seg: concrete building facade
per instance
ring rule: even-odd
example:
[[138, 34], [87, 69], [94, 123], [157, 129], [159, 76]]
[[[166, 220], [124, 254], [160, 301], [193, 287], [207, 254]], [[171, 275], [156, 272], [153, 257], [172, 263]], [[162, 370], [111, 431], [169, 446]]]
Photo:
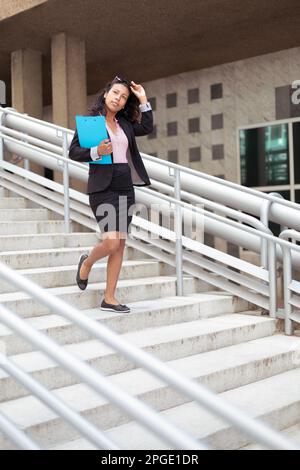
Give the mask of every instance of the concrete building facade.
[[[289, 101], [288, 91], [294, 81], [300, 79], [299, 51], [300, 37], [297, 20], [300, 16], [299, 4], [293, 0], [288, 3], [278, 0], [271, 7], [268, 1], [244, 1], [244, 8], [238, 7], [233, 0], [203, 2], [191, 1], [187, 10], [179, 1], [139, 5], [135, 7], [129, 2], [107, 2], [92, 0], [87, 1], [84, 9], [78, 0], [67, 2], [63, 0], [2, 2], [0, 40], [0, 76], [8, 85], [8, 105], [41, 119], [75, 129], [75, 114], [84, 114], [105, 82], [117, 74], [144, 84], [154, 110], [155, 126], [153, 134], [139, 139], [141, 151], [232, 181], [242, 182], [240, 157], [238, 149], [238, 127], [285, 118], [300, 116], [300, 109], [286, 105]], [[291, 198], [298, 201], [300, 193], [296, 177]], [[44, 169], [35, 164], [35, 171], [44, 175]], [[59, 182], [61, 176], [58, 172], [52, 177]], [[288, 192], [290, 180], [282, 188]], [[146, 18], [148, 27], [144, 28], [142, 20]], [[22, 26], [23, 39], [18, 33]], [[251, 184], [257, 186], [269, 186], [264, 184]]]

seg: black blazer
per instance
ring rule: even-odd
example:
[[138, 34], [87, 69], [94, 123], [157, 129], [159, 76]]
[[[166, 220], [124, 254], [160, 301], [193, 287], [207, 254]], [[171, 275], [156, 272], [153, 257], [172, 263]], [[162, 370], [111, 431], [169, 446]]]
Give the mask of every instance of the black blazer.
[[[126, 156], [131, 170], [132, 181], [134, 186], [147, 186], [151, 185], [150, 180], [145, 168], [135, 140], [135, 136], [143, 136], [149, 134], [153, 131], [153, 115], [152, 110], [141, 112], [141, 122], [132, 123], [123, 116], [117, 117], [119, 123], [128, 139], [128, 148]], [[87, 189], [87, 194], [104, 190], [110, 185], [113, 172], [113, 165], [89, 164], [89, 175]], [[81, 162], [87, 162], [92, 160], [90, 154], [90, 149], [81, 147], [80, 146], [76, 128], [74, 136], [69, 149], [69, 157], [73, 160]]]

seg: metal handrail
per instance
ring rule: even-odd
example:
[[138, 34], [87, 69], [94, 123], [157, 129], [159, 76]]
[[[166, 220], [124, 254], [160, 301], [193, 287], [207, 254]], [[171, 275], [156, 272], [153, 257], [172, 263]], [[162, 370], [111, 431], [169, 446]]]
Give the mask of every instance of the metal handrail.
[[41, 146], [45, 148], [58, 154], [62, 154], [62, 148], [54, 144], [47, 142], [36, 137], [31, 136], [28, 134], [18, 130], [15, 130], [11, 128], [1, 125], [0, 124], [1, 137], [7, 138], [8, 137], [20, 139], [21, 143], [31, 142], [29, 143], [37, 144], [37, 146]]
[[[270, 292], [269, 296], [270, 306], [270, 313], [272, 317], [276, 317], [276, 255], [275, 250], [278, 239], [272, 235], [271, 231], [258, 220], [251, 216], [239, 212], [233, 209], [219, 207], [216, 203], [211, 203], [212, 208], [225, 212], [229, 210], [230, 216], [236, 218], [254, 226], [256, 230], [252, 228], [208, 211], [202, 208], [192, 206], [191, 208], [190, 204], [167, 195], [160, 194], [159, 198], [169, 202], [177, 207], [185, 208], [192, 213], [196, 212], [209, 218], [226, 224], [232, 227], [238, 228], [243, 231], [251, 234], [260, 237], [261, 241], [261, 246], [263, 240], [271, 242], [267, 247], [269, 254], [269, 262], [263, 267], [268, 268], [269, 274], [269, 286]], [[182, 268], [177, 270], [177, 285], [182, 286], [183, 280], [183, 273]], [[175, 241], [182, 238], [182, 233], [179, 237], [177, 232]], [[141, 192], [150, 192], [144, 188], [141, 188]], [[269, 239], [261, 234], [270, 235]], [[182, 296], [182, 291], [178, 290], [178, 294]], [[180, 227], [181, 218], [179, 218], [178, 226]], [[182, 241], [181, 244], [181, 251], [180, 255], [182, 258]], [[178, 254], [176, 251], [176, 255], [178, 258]], [[175, 266], [179, 266], [178, 262]], [[6, 167], [9, 164], [5, 163]], [[143, 221], [141, 219], [139, 223]]]
[[[49, 150], [38, 148], [38, 151], [43, 155], [51, 157], [63, 163], [67, 163], [75, 167], [88, 171], [88, 167], [86, 164], [75, 161], [65, 157], [63, 155], [57, 154]], [[21, 143], [22, 145], [23, 146], [32, 150], [37, 150], [37, 147], [26, 142], [21, 142], [17, 139], [13, 137], [6, 136], [3, 132], [0, 132], [0, 137], [4, 138], [9, 141], [17, 143]], [[36, 138], [35, 138], [35, 140], [41, 140]], [[2, 127], [4, 126], [0, 126], [0, 130]]]
[[[175, 182], [175, 197], [173, 201], [176, 211], [175, 223], [176, 237], [176, 261], [177, 283], [177, 292], [180, 296], [183, 290], [182, 273], [182, 255], [181, 230], [182, 206], [180, 198], [182, 194], [180, 186], [180, 173], [186, 173], [193, 174], [211, 181], [216, 181], [220, 184], [241, 190], [240, 186], [235, 183], [228, 182], [209, 175], [201, 174], [200, 172], [175, 164], [161, 160], [159, 163], [168, 167], [174, 172]], [[63, 146], [62, 150], [63, 156], [57, 154], [47, 150], [39, 148], [39, 152], [47, 156], [55, 158], [63, 165], [64, 183], [64, 211], [65, 229], [67, 233], [70, 229], [69, 210], [69, 184], [68, 165], [70, 164], [78, 168], [87, 170], [87, 166], [82, 163], [70, 160], [66, 157], [67, 153], [67, 135], [74, 133], [65, 128], [33, 118], [22, 115], [21, 117], [32, 122], [41, 124], [61, 132], [62, 142]], [[257, 223], [255, 218], [249, 216], [230, 208], [223, 208], [202, 198], [206, 205], [227, 214], [240, 220], [242, 219], [247, 223], [257, 224], [257, 228], [267, 232], [265, 228]], [[263, 198], [265, 203], [261, 207], [261, 218], [266, 224], [267, 214], [271, 205], [275, 202], [278, 204], [278, 199], [277, 195], [267, 195], [249, 188], [243, 187], [243, 192], [250, 193]], [[267, 257], [267, 240], [261, 237], [261, 262], [262, 266], [266, 267], [268, 262]], [[0, 136], [12, 142], [19, 142], [18, 140], [3, 134], [2, 130], [10, 132], [12, 130], [4, 126], [0, 126], [1, 131]], [[20, 117], [19, 113], [4, 107], [1, 119], [5, 113], [14, 115]], [[279, 200], [285, 205], [299, 209], [298, 205], [289, 201]], [[274, 255], [274, 249], [270, 244], [272, 262], [269, 267], [275, 263], [276, 259], [276, 252]], [[139, 188], [140, 191], [149, 194], [156, 194], [150, 188]], [[44, 141], [28, 136], [28, 140], [43, 145]], [[34, 146], [26, 142], [22, 141], [22, 145], [32, 150], [36, 150]], [[220, 220], [213, 216], [210, 212], [206, 212], [205, 215], [211, 219]], [[273, 316], [274, 314], [274, 301], [275, 289], [273, 289], [273, 293], [270, 298], [273, 302]], [[146, 156], [150, 160], [157, 163], [156, 157]], [[21, 139], [26, 139], [26, 134], [19, 132]], [[231, 225], [229, 219], [223, 219], [222, 222]], [[245, 230], [245, 226], [239, 225], [239, 229]], [[160, 199], [167, 198], [160, 194]], [[18, 134], [18, 131], [13, 131], [14, 135]], [[190, 206], [186, 203], [186, 208]], [[239, 214], [237, 218], [234, 214]]]
[[10, 107], [2, 108], [0, 105], [0, 111], [4, 113], [5, 114], [9, 114], [14, 115], [17, 117], [22, 117], [22, 119], [39, 124], [43, 124], [46, 127], [51, 128], [54, 130], [59, 130], [62, 132], [66, 132], [70, 134], [74, 133], [75, 132], [71, 130], [62, 126], [48, 122], [49, 121], [44, 121], [40, 119], [32, 117], [25, 113], [21, 113]]
[[[239, 184], [218, 178], [214, 176], [203, 173], [197, 170], [191, 169], [184, 166], [160, 159], [141, 152], [141, 154], [145, 159], [173, 169], [178, 169], [180, 172], [193, 175], [206, 180], [215, 182], [219, 184], [236, 190], [241, 191], [241, 187]], [[68, 133], [69, 135], [74, 135], [74, 131], [64, 127], [22, 114], [10, 108], [4, 108], [0, 107], [0, 111], [6, 114], [10, 114], [35, 123], [44, 125], [46, 127]], [[290, 201], [284, 200], [279, 200], [275, 196], [271, 196], [262, 192], [243, 186], [241, 192], [253, 195], [257, 197], [281, 204], [295, 209], [299, 209], [299, 205]]]
[[[218, 203], [213, 202], [200, 197], [195, 195], [194, 199], [201, 202], [212, 209], [213, 209], [228, 215], [255, 227], [259, 230], [261, 230], [267, 233], [272, 233], [269, 229], [265, 227], [263, 223], [258, 220], [254, 217], [247, 214], [242, 213], [238, 210], [222, 206]], [[189, 203], [183, 202], [181, 200], [167, 196], [160, 194], [159, 197], [160, 199], [164, 199], [175, 204], [180, 205], [184, 205], [185, 207], [193, 212], [195, 207]], [[146, 194], [151, 194], [157, 198], [157, 193], [149, 188], [139, 188], [140, 191]], [[262, 265], [266, 266], [266, 256], [262, 251]], [[5, 166], [10, 167], [8, 163], [0, 160], [0, 166]], [[64, 216], [66, 220], [69, 220], [68, 213]], [[61, 160], [65, 162], [68, 160], [62, 157], [61, 156]], [[44, 181], [45, 186], [51, 182]], [[64, 208], [68, 206], [65, 200]], [[64, 191], [65, 198], [68, 191]], [[209, 216], [211, 214], [208, 212], [205, 213]], [[224, 218], [224, 223], [228, 220]]]
[[[290, 285], [292, 281], [292, 269], [291, 250], [299, 250], [300, 246], [292, 243], [291, 242], [290, 246], [282, 246], [283, 258], [283, 266], [284, 288], [284, 309], [285, 331], [286, 334], [289, 335], [293, 334], [294, 328], [293, 321], [300, 323], [300, 315], [296, 316], [293, 313], [293, 309], [291, 303], [291, 294]], [[294, 231], [296, 230], [286, 229], [281, 232], [279, 236], [280, 240], [286, 240], [290, 238], [294, 240], [300, 241], [300, 232]]]
[[[11, 311], [0, 305], [1, 318], [1, 322], [24, 339], [29, 341], [67, 370], [72, 373], [83, 382], [89, 386], [95, 391], [124, 410], [142, 424], [172, 445], [177, 448], [206, 450], [206, 446], [202, 445], [183, 431], [174, 428], [172, 424], [164, 417], [160, 415], [150, 407], [112, 383], [108, 379], [82, 360], [68, 352], [45, 334], [41, 333], [30, 326]], [[44, 391], [44, 400], [48, 406], [54, 406], [53, 397], [49, 395], [46, 389]], [[61, 414], [63, 410], [65, 418], [68, 410], [60, 404], [60, 409], [56, 405], [56, 412]], [[108, 449], [112, 448], [117, 449], [114, 443], [111, 447], [103, 447]], [[69, 307], [66, 303], [64, 309]], [[91, 441], [91, 435], [87, 438]], [[29, 382], [29, 378], [27, 378], [27, 385]], [[63, 311], [59, 314], [63, 315]]]
[[[199, 196], [195, 196], [195, 199], [204, 205], [216, 211], [221, 212], [240, 221], [247, 223], [259, 231], [273, 235], [271, 231], [265, 224], [254, 217], [247, 214], [242, 213], [235, 209], [230, 208], [223, 206], [218, 203], [206, 200], [206, 199]], [[202, 209], [184, 201], [182, 201], [174, 197], [159, 193], [159, 198], [167, 201], [173, 204], [182, 206], [193, 212], [195, 211], [217, 220], [221, 221], [221, 217], [213, 214], [205, 209]], [[153, 195], [157, 195], [153, 190], [144, 188], [140, 188], [141, 192], [149, 193], [153, 193]], [[230, 224], [230, 220], [222, 217], [222, 221]], [[237, 227], [239, 228], [244, 227], [243, 225], [239, 224]]]
[[[19, 367], [6, 356], [0, 353], [0, 367], [9, 375], [13, 377], [47, 406], [53, 410], [54, 412], [62, 417], [85, 437], [90, 442], [100, 449], [108, 449], [119, 450], [120, 448], [111, 439], [107, 438], [103, 432], [83, 417], [52, 392], [42, 385]], [[19, 318], [11, 311], [0, 305], [1, 317], [3, 323], [5, 323], [5, 319], [8, 315], [11, 317], [14, 324], [19, 321]], [[8, 437], [12, 437], [10, 433]]]
[[[221, 212], [237, 219], [242, 220], [252, 226], [267, 233], [273, 233], [263, 223], [254, 217], [243, 213], [235, 209], [230, 208], [223, 206], [218, 203], [211, 201], [196, 195], [192, 195], [198, 201], [217, 211]], [[160, 193], [158, 198], [167, 200], [172, 203], [178, 205], [184, 205], [188, 210], [194, 211], [195, 206], [194, 206], [189, 203], [182, 201], [171, 196], [164, 195]], [[61, 156], [56, 156], [50, 152], [47, 152], [47, 155], [56, 158], [65, 163], [69, 163], [74, 164], [81, 167], [82, 164], [73, 161], [68, 159]], [[144, 192], [147, 194], [151, 193], [155, 196], [157, 196], [156, 192], [149, 188], [139, 187], [139, 191]], [[0, 166], [9, 165], [9, 163], [4, 161], [0, 161]], [[208, 216], [210, 213], [206, 211]], [[227, 222], [229, 220], [224, 218]], [[44, 182], [47, 184], [47, 181]], [[86, 170], [88, 169], [84, 167]], [[1, 138], [1, 131], [0, 136]]]
[[[0, 276], [4, 279], [30, 295], [59, 315], [63, 316], [79, 326], [96, 338], [134, 362], [198, 403], [240, 429], [256, 440], [274, 449], [294, 449], [298, 447], [265, 424], [255, 420], [242, 410], [228, 403], [205, 387], [181, 375], [158, 359], [129, 342], [102, 324], [87, 317], [79, 311], [61, 299], [55, 297], [46, 290], [20, 275], [4, 264], [0, 263]], [[205, 449], [204, 446], [178, 429], [174, 430], [173, 426], [159, 416], [154, 417], [153, 412], [148, 406], [117, 388], [89, 366], [73, 356], [45, 335], [35, 330], [24, 321], [8, 311], [5, 307], [0, 307], [1, 319], [5, 325], [43, 350], [64, 367], [69, 368], [78, 377], [98, 392], [133, 416], [172, 444], [176, 443], [181, 448]]]
[[[65, 230], [67, 233], [70, 229], [69, 212], [70, 211], [68, 194], [69, 188], [68, 182], [69, 180], [69, 163], [75, 168], [88, 170], [87, 165], [71, 160], [67, 156], [67, 134], [73, 135], [74, 132], [62, 127], [25, 115], [21, 115], [17, 112], [8, 108], [0, 108], [2, 110], [1, 119], [5, 113], [13, 115], [32, 122], [41, 124], [47, 128], [55, 129], [61, 132], [62, 150], [63, 156], [57, 154], [50, 151], [44, 150], [39, 148], [39, 154], [52, 158], [56, 158], [59, 165], [64, 167], [62, 169], [64, 177], [64, 212]], [[241, 190], [241, 187], [235, 183], [228, 182], [209, 175], [203, 174], [198, 171], [187, 168], [173, 163], [160, 160], [159, 164], [169, 167], [169, 170], [174, 171], [175, 181], [175, 186], [176, 198], [180, 199], [182, 193], [180, 187], [180, 174], [185, 173], [192, 174], [210, 181], [216, 181], [222, 185]], [[243, 193], [248, 193], [263, 198], [269, 208], [273, 202], [278, 204], [278, 198], [274, 195], [268, 195], [252, 189], [243, 187]], [[180, 274], [180, 269], [182, 254], [179, 237], [177, 237], [176, 245], [177, 261], [177, 270]], [[262, 239], [261, 254], [261, 264], [266, 267], [267, 261], [267, 247]], [[282, 204], [299, 210], [299, 206], [289, 201], [279, 200]], [[0, 132], [1, 141], [4, 138], [10, 142], [19, 143], [17, 139], [11, 138]], [[180, 276], [178, 276], [177, 285], [177, 292], [182, 294], [182, 286]], [[27, 140], [31, 140], [43, 145], [45, 141], [28, 136]], [[34, 146], [22, 141], [22, 145], [31, 150], [36, 150]], [[260, 210], [261, 214], [261, 219], [265, 220], [264, 214], [266, 206], [263, 204]], [[151, 161], [157, 163], [159, 159], [143, 154]], [[11, 129], [0, 125], [0, 129], [10, 132]], [[20, 139], [26, 139], [26, 134], [19, 132]], [[176, 205], [177, 216], [180, 216], [180, 211]], [[149, 193], [150, 189], [139, 188], [139, 190], [143, 189]], [[176, 229], [180, 234], [179, 226], [177, 223]], [[17, 135], [19, 131], [12, 131]]]
[[[193, 449], [206, 450], [206, 446], [201, 444], [184, 431], [177, 429], [164, 417], [155, 412], [152, 408], [110, 382], [106, 377], [59, 345], [45, 334], [36, 330], [23, 320], [2, 305], [0, 305], [0, 317], [3, 324], [42, 351], [63, 367], [72, 373], [98, 393], [133, 417], [142, 424], [172, 445], [179, 449]], [[103, 342], [112, 346], [112, 341], [107, 341], [109, 336], [114, 339], [115, 344], [124, 341], [125, 345], [130, 348], [126, 341], [120, 339], [119, 335], [93, 320], [88, 319], [80, 312], [70, 305], [58, 298], [28, 279], [22, 276], [4, 264], [0, 262], [0, 276], [43, 304], [59, 315], [69, 319], [81, 326]], [[144, 353], [136, 347], [134, 347], [134, 357]], [[151, 361], [151, 355], [145, 352], [146, 358], [145, 363]], [[43, 399], [47, 399], [47, 391], [45, 391]]]
[[[267, 243], [268, 239], [260, 234], [265, 232], [270, 235], [271, 233], [269, 229], [265, 227], [262, 223], [253, 217], [241, 213], [233, 209], [221, 208], [215, 203], [211, 203], [210, 206], [217, 210], [225, 212], [229, 209], [231, 217], [235, 216], [240, 221], [242, 218], [246, 223], [254, 225], [258, 230], [251, 229], [251, 228], [210, 212], [203, 209], [192, 206], [188, 203], [166, 195], [160, 194], [159, 197], [178, 207], [181, 207], [187, 209], [192, 213], [197, 212], [207, 217], [234, 227], [242, 230], [256, 236], [260, 236], [261, 241], [261, 245], [263, 240]], [[269, 279], [269, 300], [270, 316], [275, 317], [277, 312], [276, 303], [276, 253], [273, 251], [280, 239], [271, 237], [268, 241], [272, 242], [268, 247], [270, 254], [270, 262], [268, 263]], [[183, 273], [182, 269], [177, 269], [177, 286], [179, 286], [177, 293], [182, 296], [182, 291], [179, 290], [182, 285], [183, 279], [182, 277]], [[152, 193], [152, 190], [146, 190], [145, 188], [141, 188], [142, 192]], [[182, 258], [182, 242], [180, 247], [181, 251], [180, 255]], [[179, 264], [177, 261], [176, 265], [178, 268]], [[3, 162], [6, 166], [9, 165], [5, 162]], [[178, 254], [176, 251], [176, 255], [178, 258]], [[177, 232], [177, 239], [179, 238]], [[265, 263], [263, 266], [266, 267]], [[180, 228], [180, 223], [178, 225]]]
[[[198, 196], [195, 196], [199, 201], [215, 210], [236, 218], [236, 219], [247, 223], [256, 229], [252, 233], [256, 234], [260, 231], [267, 234], [273, 235], [270, 229], [267, 227], [260, 221], [254, 217], [234, 209], [222, 206], [218, 203], [206, 200]], [[200, 208], [190, 204], [184, 201], [179, 200], [171, 196], [168, 196], [160, 193], [159, 198], [167, 201], [171, 204], [182, 206], [192, 212], [198, 212], [216, 220], [220, 221], [225, 222], [230, 225], [236, 226], [238, 228], [247, 231], [248, 227], [226, 218], [210, 212], [205, 209]], [[157, 193], [149, 188], [150, 189], [141, 187], [138, 190], [147, 194], [150, 192], [155, 196], [157, 196]], [[60, 157], [64, 161], [68, 159]], [[3, 166], [2, 162], [0, 160], [0, 166]], [[273, 236], [276, 240], [278, 238]]]
[[163, 160], [141, 152], [141, 156], [147, 160], [151, 161], [170, 168], [177, 169], [181, 172], [193, 175], [203, 179], [217, 183], [223, 186], [225, 186], [263, 199], [278, 203], [291, 208], [299, 210], [299, 204], [289, 201], [284, 199], [280, 200], [274, 196], [267, 194], [257, 190], [252, 189], [248, 187], [239, 185], [239, 184], [198, 171], [172, 162]]
[[[167, 195], [160, 195], [160, 199], [166, 200], [168, 202], [175, 205], [175, 207], [185, 209], [192, 214], [198, 213], [209, 218], [226, 224], [233, 227], [242, 229], [243, 231], [247, 231], [247, 226], [241, 224], [205, 210], [205, 209], [193, 206], [191, 208], [190, 204]], [[179, 251], [176, 245], [176, 253], [177, 293], [179, 295], [183, 295], [183, 270], [178, 260], [182, 259], [182, 241], [181, 224], [182, 213], [177, 211], [176, 220], [178, 220], [175, 240], [175, 244], [180, 243]], [[223, 208], [216, 203], [212, 203], [214, 208], [224, 212], [229, 212], [230, 216], [254, 226], [257, 229], [270, 234], [272, 232], [267, 228], [258, 220], [251, 216], [239, 212], [233, 209]], [[276, 278], [275, 265], [272, 261], [269, 266], [266, 259], [265, 269], [268, 265], [270, 282], [269, 288], [270, 290], [270, 314], [274, 317], [276, 313], [276, 306], [275, 302], [276, 292]], [[261, 253], [263, 261], [266, 257], [267, 253], [262, 253]], [[8, 166], [9, 164], [0, 161], [0, 165]], [[270, 260], [274, 259], [274, 254], [270, 254]], [[254, 230], [252, 234], [257, 235], [258, 231]], [[274, 251], [272, 247], [270, 246], [266, 248]], [[149, 190], [141, 189], [143, 191], [149, 193]], [[261, 246], [264, 239], [261, 237]], [[149, 194], [153, 193], [151, 189]], [[140, 219], [139, 224], [143, 221]]]
[[[267, 214], [270, 207], [272, 203], [271, 201], [263, 201], [268, 205], [268, 209], [266, 206], [262, 206], [262, 212], [260, 222], [253, 216], [248, 215], [243, 213], [239, 210], [224, 206], [219, 203], [212, 201], [198, 195], [190, 193], [184, 190], [181, 190], [181, 197], [189, 200], [189, 204], [197, 203], [201, 203], [212, 210], [222, 213], [226, 215], [231, 216], [237, 219], [243, 219], [247, 224], [247, 218], [250, 217], [249, 222], [251, 219], [252, 223], [249, 224], [255, 227], [255, 223], [258, 222], [257, 227], [260, 230], [262, 223], [263, 229], [268, 226], [268, 219]], [[163, 190], [168, 193], [172, 193], [174, 189], [164, 183], [152, 180], [151, 184], [151, 188], [147, 189], [154, 194], [157, 192], [152, 188], [158, 188], [158, 190]], [[267, 266], [267, 249], [266, 245], [262, 239], [261, 244], [261, 254], [260, 252], [262, 266]], [[239, 214], [243, 214], [242, 217], [236, 217], [237, 212]]]
[[[11, 421], [10, 419], [1, 412], [0, 413], [0, 430], [14, 443], [21, 449], [26, 450], [40, 450], [40, 447]], [[0, 367], [1, 365], [1, 356], [0, 358]]]

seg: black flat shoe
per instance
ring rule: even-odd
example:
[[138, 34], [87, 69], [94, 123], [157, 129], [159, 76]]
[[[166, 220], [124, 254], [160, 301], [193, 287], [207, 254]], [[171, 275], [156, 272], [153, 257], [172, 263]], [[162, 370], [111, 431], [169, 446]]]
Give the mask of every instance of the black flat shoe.
[[88, 279], [84, 280], [80, 278], [80, 270], [82, 265], [86, 258], [88, 258], [88, 254], [82, 254], [79, 260], [77, 273], [76, 277], [76, 281], [78, 286], [81, 290], [85, 290], [88, 284]]
[[127, 306], [122, 304], [118, 304], [116, 305], [107, 303], [104, 299], [103, 300], [100, 307], [101, 310], [118, 312], [125, 313], [126, 313], [130, 312], [130, 308]]

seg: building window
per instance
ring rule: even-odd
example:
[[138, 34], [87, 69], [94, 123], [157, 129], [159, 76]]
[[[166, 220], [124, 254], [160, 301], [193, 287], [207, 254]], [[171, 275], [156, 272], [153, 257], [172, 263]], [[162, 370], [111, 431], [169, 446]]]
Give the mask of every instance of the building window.
[[152, 133], [147, 135], [148, 140], [149, 139], [152, 139], [157, 137], [157, 126], [155, 125], [154, 124]]
[[294, 157], [293, 155], [294, 161], [294, 178], [295, 184], [300, 184], [300, 161], [299, 157], [300, 147], [300, 122], [295, 122], [292, 124], [293, 130], [293, 149]]
[[166, 104], [167, 108], [177, 107], [177, 93], [170, 93], [172, 94], [167, 94], [166, 99]]
[[227, 252], [228, 254], [237, 258], [239, 258], [239, 246], [236, 245], [229, 242], [227, 242]]
[[204, 244], [207, 246], [214, 247], [214, 236], [206, 232], [204, 232]]
[[192, 118], [188, 120], [188, 132], [191, 133], [196, 132], [200, 132], [200, 119], [198, 118]]
[[216, 145], [212, 145], [212, 159], [215, 160], [223, 159], [224, 157], [224, 146], [223, 144], [220, 144]]
[[221, 129], [223, 128], [223, 115], [222, 113], [220, 114], [212, 115], [211, 118], [211, 128], [212, 130]]
[[223, 90], [222, 83], [219, 83], [211, 85], [211, 100], [218, 99], [223, 97]]
[[54, 171], [51, 169], [45, 167], [44, 170], [44, 177], [50, 179], [50, 180], [54, 180]]
[[152, 97], [147, 100], [150, 102], [153, 112], [154, 111], [156, 110], [156, 97]]
[[169, 150], [168, 153], [168, 159], [170, 162], [177, 163], [178, 161], [178, 150]]
[[194, 147], [189, 149], [189, 160], [190, 162], [199, 161], [201, 160], [201, 148], [199, 147]]
[[195, 88], [193, 89], [189, 89], [188, 92], [188, 104], [199, 103], [199, 88]]
[[171, 122], [167, 123], [167, 136], [176, 136], [177, 134], [177, 122]]
[[288, 132], [288, 128], [287, 124], [276, 124], [276, 125], [240, 131], [240, 160], [241, 184], [248, 186], [260, 186], [289, 184], [290, 175], [289, 174], [289, 155]]

